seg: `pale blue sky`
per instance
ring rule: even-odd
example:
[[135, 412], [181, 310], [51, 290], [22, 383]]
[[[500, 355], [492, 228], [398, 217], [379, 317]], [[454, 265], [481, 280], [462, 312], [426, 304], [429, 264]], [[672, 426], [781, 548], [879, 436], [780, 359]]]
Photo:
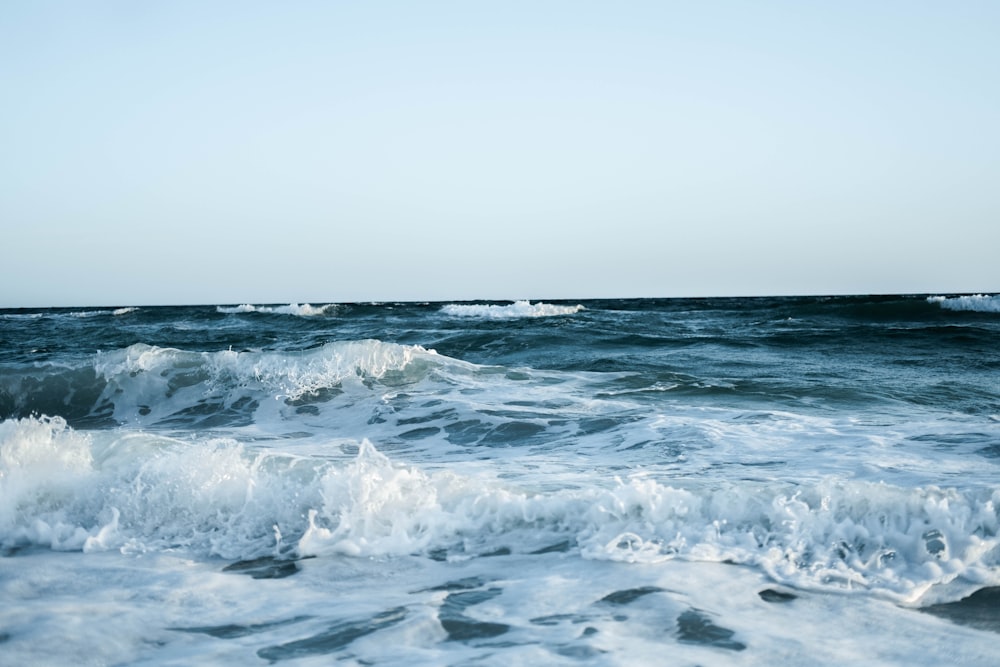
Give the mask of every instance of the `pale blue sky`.
[[0, 223], [2, 230], [0, 306], [307, 302], [783, 294], [1000, 291], [1000, 2], [543, 2], [117, 2], [5, 2], [0, 8]]

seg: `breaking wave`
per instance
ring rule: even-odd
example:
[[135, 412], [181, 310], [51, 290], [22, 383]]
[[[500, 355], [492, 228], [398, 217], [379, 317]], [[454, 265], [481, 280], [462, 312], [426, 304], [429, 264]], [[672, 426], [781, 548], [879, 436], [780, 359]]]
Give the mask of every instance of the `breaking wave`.
[[292, 315], [303, 317], [312, 317], [337, 314], [338, 304], [329, 304], [318, 306], [313, 306], [309, 304], [292, 304], [277, 306], [269, 306], [245, 304], [231, 307], [227, 306], [219, 306], [215, 309], [222, 314], [258, 313]]
[[104, 353], [76, 365], [48, 363], [27, 364], [0, 377], [0, 418], [25, 417], [39, 412], [106, 426], [108, 421], [152, 423], [165, 420], [198, 425], [250, 423], [253, 411], [270, 398], [292, 402], [340, 387], [345, 383], [381, 381], [397, 383], [416, 381], [435, 365], [448, 364], [461, 367], [463, 363], [418, 346], [408, 346], [374, 340], [332, 342], [306, 351], [235, 351], [197, 352], [139, 344]]
[[566, 306], [549, 304], [540, 302], [533, 304], [526, 300], [521, 300], [509, 305], [483, 304], [449, 304], [442, 307], [441, 312], [446, 315], [454, 317], [463, 317], [497, 319], [533, 318], [575, 314], [586, 309], [581, 305]]
[[133, 307], [123, 307], [112, 309], [82, 310], [78, 311], [48, 310], [41, 312], [17, 313], [6, 313], [0, 314], [0, 319], [19, 320], [29, 320], [45, 318], [64, 318], [87, 319], [96, 317], [111, 316], [118, 317], [136, 312], [141, 308], [132, 306]]
[[807, 484], [744, 482], [709, 487], [677, 486], [639, 476], [546, 491], [521, 488], [486, 471], [431, 470], [395, 463], [366, 440], [346, 449], [340, 460], [255, 450], [232, 439], [214, 439], [195, 444], [140, 432], [77, 432], [58, 417], [0, 422], [0, 545], [7, 549], [30, 545], [62, 550], [183, 550], [229, 558], [342, 555], [364, 557], [415, 555], [457, 560], [498, 552], [533, 553], [558, 547], [583, 558], [649, 564], [671, 559], [738, 563], [758, 568], [780, 583], [807, 589], [869, 592], [898, 602], [918, 604], [930, 587], [958, 583], [963, 591], [1000, 583], [1000, 491], [965, 491], [932, 487], [910, 489], [833, 478]]
[[928, 297], [927, 301], [931, 303], [935, 303], [944, 309], [954, 311], [968, 311], [990, 313], [1000, 313], [1000, 296], [979, 294], [979, 295], [960, 296], [956, 297], [934, 296]]

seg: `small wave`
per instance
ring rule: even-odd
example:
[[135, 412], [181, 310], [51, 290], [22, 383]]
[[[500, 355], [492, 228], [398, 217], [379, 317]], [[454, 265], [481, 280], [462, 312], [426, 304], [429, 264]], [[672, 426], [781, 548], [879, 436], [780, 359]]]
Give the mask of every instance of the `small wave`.
[[426, 363], [412, 363], [421, 360], [432, 363], [442, 357], [419, 346], [407, 346], [374, 340], [331, 342], [320, 348], [298, 352], [194, 352], [136, 344], [124, 350], [101, 356], [94, 368], [108, 383], [107, 395], [116, 397], [127, 415], [134, 410], [128, 407], [129, 400], [136, 401], [135, 411], [142, 405], [155, 406], [154, 411], [173, 410], [214, 402], [222, 406], [237, 404], [251, 405], [266, 399], [283, 399], [291, 401], [336, 387], [346, 381], [376, 381], [393, 374], [421, 376]]
[[222, 306], [217, 306], [216, 311], [221, 314], [237, 314], [258, 312], [258, 307], [248, 304], [242, 304], [234, 307]]
[[91, 311], [77, 311], [64, 314], [70, 317], [85, 319], [95, 317], [107, 316], [117, 314], [117, 311], [107, 310], [95, 310]]
[[123, 422], [232, 425], [251, 423], [258, 406], [337, 391], [342, 385], [418, 382], [430, 369], [441, 365], [462, 366], [464, 362], [436, 354], [432, 349], [370, 340], [330, 342], [321, 347], [303, 351], [234, 351], [196, 352], [137, 343], [127, 348], [100, 353], [73, 366], [62, 364], [34, 364], [0, 375], [0, 418], [24, 417], [37, 412], [62, 415], [76, 424], [106, 425]]
[[7, 313], [0, 315], [0, 319], [18, 320], [20, 319], [63, 318], [86, 319], [107, 316], [123, 316], [138, 311], [139, 307], [123, 307], [114, 309], [83, 310], [79, 311], [52, 311], [28, 313]]
[[223, 314], [235, 314], [258, 313], [291, 315], [303, 317], [311, 317], [335, 314], [338, 308], [338, 304], [328, 304], [320, 306], [313, 306], [309, 304], [292, 304], [280, 306], [259, 306], [248, 304], [242, 304], [234, 307], [222, 306], [217, 307], [217, 312]]
[[466, 304], [449, 304], [442, 307], [441, 312], [446, 315], [454, 317], [471, 317], [493, 319], [506, 319], [542, 317], [568, 315], [577, 313], [585, 309], [583, 305], [566, 306], [549, 304], [540, 302], [533, 304], [526, 300], [521, 300], [508, 305]]
[[937, 304], [943, 309], [955, 311], [968, 311], [990, 313], [1000, 313], [1000, 296], [979, 294], [975, 295], [953, 297], [937, 296], [931, 296], [927, 298], [928, 302]]

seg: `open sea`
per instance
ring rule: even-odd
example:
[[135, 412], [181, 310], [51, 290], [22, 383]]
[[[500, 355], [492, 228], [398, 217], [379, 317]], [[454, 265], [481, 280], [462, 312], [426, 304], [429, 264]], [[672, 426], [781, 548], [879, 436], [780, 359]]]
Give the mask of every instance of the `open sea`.
[[352, 665], [997, 665], [1000, 656], [1000, 295], [889, 296], [218, 306], [0, 310], [0, 665]]

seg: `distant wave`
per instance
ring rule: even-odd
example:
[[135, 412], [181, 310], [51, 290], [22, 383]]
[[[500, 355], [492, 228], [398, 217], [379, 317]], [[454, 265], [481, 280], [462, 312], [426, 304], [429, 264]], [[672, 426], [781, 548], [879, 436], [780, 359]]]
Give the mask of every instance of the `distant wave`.
[[21, 319], [58, 318], [70, 318], [85, 319], [94, 317], [109, 316], [121, 316], [138, 311], [139, 307], [122, 307], [111, 310], [107, 309], [74, 311], [68, 312], [64, 311], [25, 313], [6, 313], [2, 315], [2, 319], [16, 320]]
[[1000, 313], [1000, 296], [979, 294], [977, 295], [953, 297], [935, 296], [928, 297], [928, 302], [933, 303], [937, 303], [941, 308], [956, 311], [968, 311], [994, 313]]
[[293, 303], [282, 306], [257, 306], [249, 304], [242, 304], [234, 307], [218, 306], [217, 312], [225, 314], [259, 313], [292, 315], [304, 317], [309, 317], [335, 314], [338, 304], [328, 304], [320, 306], [313, 306], [309, 304], [299, 304]]
[[77, 311], [65, 314], [66, 316], [84, 319], [87, 318], [111, 315], [113, 311], [103, 310], [96, 310], [94, 311]]
[[474, 317], [492, 319], [506, 319], [555, 316], [574, 314], [586, 309], [581, 305], [567, 306], [549, 304], [540, 302], [533, 304], [525, 300], [521, 300], [509, 305], [489, 305], [449, 304], [442, 307], [441, 312], [446, 315], [457, 317]]

